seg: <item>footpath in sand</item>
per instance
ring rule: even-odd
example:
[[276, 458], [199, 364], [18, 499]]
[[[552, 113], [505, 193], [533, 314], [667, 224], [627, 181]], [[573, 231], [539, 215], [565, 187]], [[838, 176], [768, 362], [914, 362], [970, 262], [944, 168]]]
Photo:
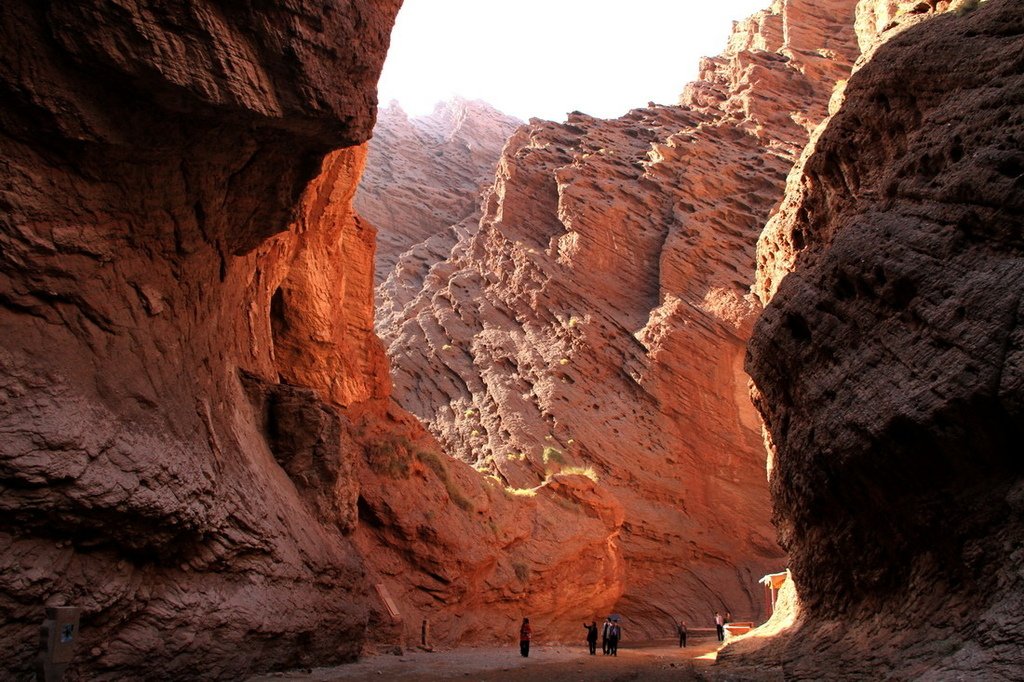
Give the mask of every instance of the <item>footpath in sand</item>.
[[400, 655], [380, 655], [367, 657], [355, 663], [335, 667], [271, 674], [251, 678], [249, 682], [309, 681], [322, 682], [375, 679], [414, 682], [433, 680], [458, 680], [523, 682], [549, 680], [591, 682], [641, 680], [645, 682], [714, 680], [723, 679], [711, 670], [719, 644], [715, 639], [699, 638], [685, 648], [678, 648], [678, 641], [662, 640], [620, 646], [617, 657], [601, 655], [590, 656], [585, 645], [534, 645], [528, 659], [520, 656], [517, 644], [504, 647], [463, 648], [431, 652], [409, 650]]

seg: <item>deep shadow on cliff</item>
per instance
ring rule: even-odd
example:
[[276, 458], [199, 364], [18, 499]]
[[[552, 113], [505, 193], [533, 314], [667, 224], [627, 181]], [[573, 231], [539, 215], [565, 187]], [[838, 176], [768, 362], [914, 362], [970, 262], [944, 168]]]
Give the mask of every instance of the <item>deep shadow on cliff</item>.
[[769, 301], [750, 342], [747, 366], [758, 388], [757, 402], [774, 447], [771, 483], [777, 524], [799, 589], [802, 612], [793, 631], [763, 646], [751, 639], [721, 657], [736, 664], [769, 661], [783, 665], [788, 679], [819, 679], [822, 670], [845, 679], [1018, 679], [1024, 659], [1024, 543], [1024, 465], [1021, 458], [1024, 417], [1024, 328], [1021, 321], [1024, 278], [1024, 16], [1018, 2], [992, 0], [914, 26], [886, 43], [850, 80], [843, 103], [793, 179], [779, 215], [761, 240], [766, 254], [789, 244], [790, 267], [773, 270], [773, 258], [761, 258], [761, 295]]
[[[623, 505], [587, 475], [545, 470], [545, 433], [572, 459], [586, 442], [596, 463], [608, 432], [576, 436], [543, 417], [522, 437], [532, 454], [507, 453], [488, 479], [439, 454], [436, 443], [390, 401], [386, 362], [373, 330], [373, 228], [351, 210], [375, 109], [374, 89], [398, 1], [338, 5], [187, 2], [167, 5], [21, 0], [0, 7], [0, 600], [3, 675], [27, 678], [44, 603], [72, 603], [85, 609], [75, 678], [235, 678], [247, 672], [350, 660], [367, 637], [402, 636], [368, 585], [389, 586], [411, 626], [424, 613], [444, 614], [437, 633], [453, 641], [509, 635], [523, 609], [539, 611], [555, 631], [586, 610], [610, 607], [625, 593], [623, 556], [675, 538], [643, 531], [668, 527], [655, 510], [676, 505], [675, 488], [634, 490], [637, 480], [660, 472], [608, 468], [618, 490], [653, 498], [653, 523], [626, 526]], [[1024, 332], [1020, 331], [1023, 23], [1017, 2], [991, 0], [976, 10], [939, 18], [892, 40], [853, 78], [842, 106], [795, 177], [764, 248], [793, 250], [781, 261], [758, 253], [762, 300], [770, 301], [750, 344], [748, 365], [773, 447], [775, 511], [804, 605], [794, 631], [745, 659], [740, 647], [722, 657], [779, 664], [796, 680], [835, 674], [943, 679], [982, 671], [1012, 679], [1021, 663], [1021, 408]], [[700, 135], [664, 135], [649, 168], [640, 163], [650, 140], [626, 141], [629, 161], [604, 153], [606, 128], [583, 116], [567, 128], [539, 125], [519, 150], [559, 168], [579, 151], [579, 164], [545, 178], [551, 233], [542, 240], [512, 219], [502, 232], [496, 215], [471, 248], [513, 259], [524, 301], [543, 287], [559, 258], [596, 279], [604, 222], [589, 213], [588, 193], [558, 186], [587, 167], [613, 172], [598, 189], [618, 192], [617, 172], [650, 184], [694, 141], [739, 140], [744, 161], [763, 154], [777, 181], [801, 141], [772, 139], [769, 123], [804, 133], [812, 123], [743, 96], [718, 98], [727, 73], [707, 65], [721, 81], [690, 92], [711, 111]], [[654, 303], [628, 310], [619, 383], [659, 406], [658, 425], [686, 423], [659, 388], [671, 369], [658, 353], [694, 320], [728, 329], [733, 297], [691, 297], [703, 315], [686, 319], [666, 292], [680, 286], [689, 234], [657, 222], [642, 261], [665, 282], [626, 269], [632, 290], [614, 292], [616, 304]], [[589, 356], [579, 351], [622, 311], [579, 311], [530, 319], [552, 342], [524, 361], [497, 336], [483, 337], [492, 358], [522, 365], [530, 401], [567, 398]], [[816, 70], [844, 63], [831, 46], [795, 62], [825, 83], [839, 76]], [[751, 36], [808, 40], [771, 13]], [[735, 381], [743, 334], [728, 332], [721, 372]], [[501, 435], [502, 422], [485, 400], [460, 413]], [[785, 61], [769, 52], [740, 62], [755, 79]], [[764, 196], [741, 212], [750, 235], [772, 192], [754, 178]], [[679, 113], [639, 110], [630, 115], [653, 130]], [[468, 340], [471, 327], [448, 315], [435, 329]], [[735, 416], [735, 440], [752, 453], [750, 424]], [[641, 605], [671, 603], [672, 589], [633, 597]], [[701, 551], [714, 576], [733, 566]], [[632, 421], [626, 405], [607, 428]], [[729, 459], [710, 474], [732, 479]], [[530, 147], [552, 135], [566, 146]], [[518, 496], [543, 477], [542, 494]], [[678, 214], [670, 196], [656, 215]], [[720, 402], [739, 410], [734, 390]], [[725, 275], [733, 291], [746, 275]]]
[[[310, 266], [353, 251], [372, 263], [373, 233], [349, 211], [362, 157], [375, 115], [375, 88], [399, 0], [336, 5], [192, 2], [181, 3], [5, 2], [0, 12], [0, 516], [1, 675], [28, 676], [45, 602], [84, 607], [75, 675], [91, 679], [235, 677], [247, 671], [351, 658], [358, 652], [368, 617], [364, 570], [349, 538], [355, 522], [354, 460], [341, 439], [347, 422], [339, 407], [386, 396], [386, 365], [372, 331], [372, 288], [344, 287], [346, 273]], [[290, 300], [326, 282], [347, 293], [325, 304], [348, 344], [312, 368], [291, 343], [299, 334], [328, 343], [338, 332]], [[321, 380], [341, 368], [344, 382]]]
[[[582, 475], [553, 477], [546, 499], [520, 498], [448, 457], [413, 418], [391, 403], [386, 358], [373, 329], [373, 260], [376, 231], [351, 208], [376, 110], [374, 89], [398, 3], [292, 3], [283, 8], [198, 2], [173, 5], [10, 2], [2, 7], [0, 62], [0, 333], [0, 518], [0, 602], [3, 675], [29, 678], [45, 604], [81, 606], [84, 614], [72, 678], [219, 679], [268, 670], [352, 660], [365, 646], [418, 641], [420, 618], [431, 618], [434, 642], [510, 638], [524, 608], [549, 618], [593, 616], [613, 603], [621, 509]], [[393, 596], [401, 620], [385, 609], [384, 593]]]

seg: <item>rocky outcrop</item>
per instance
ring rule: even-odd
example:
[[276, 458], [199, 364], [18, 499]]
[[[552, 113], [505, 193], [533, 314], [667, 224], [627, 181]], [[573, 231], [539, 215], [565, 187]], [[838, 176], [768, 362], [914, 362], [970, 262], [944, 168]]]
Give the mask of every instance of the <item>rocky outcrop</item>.
[[371, 607], [365, 593], [365, 570], [349, 538], [356, 519], [356, 453], [345, 450], [343, 407], [387, 394], [386, 364], [372, 331], [372, 230], [353, 215], [350, 206], [364, 151], [375, 117], [375, 86], [399, 1], [334, 5], [290, 1], [286, 7], [192, 0], [184, 3], [7, 2], [0, 11], [0, 428], [0, 598], [3, 677], [25, 677], [33, 659], [44, 604], [69, 603], [85, 609], [73, 676], [95, 679], [236, 678], [247, 671], [349, 658], [357, 654]]
[[435, 235], [440, 235], [469, 216], [478, 217], [481, 190], [492, 180], [496, 163], [506, 140], [522, 122], [504, 114], [482, 101], [456, 98], [438, 104], [430, 115], [410, 118], [395, 101], [380, 112], [370, 145], [366, 167], [356, 199], [356, 209], [378, 229], [376, 262], [377, 282], [382, 282], [389, 275], [403, 252]]
[[759, 295], [768, 303], [751, 339], [747, 366], [758, 388], [757, 404], [775, 452], [771, 484], [782, 541], [789, 552], [803, 610], [791, 635], [756, 653], [759, 661], [771, 657], [785, 665], [788, 679], [818, 679], [825, 669], [857, 680], [884, 672], [897, 679], [1016, 678], [1024, 657], [1022, 632], [1024, 485], [1019, 450], [1024, 390], [1021, 286], [1024, 281], [1021, 214], [1024, 201], [1021, 102], [1024, 91], [1024, 23], [1018, 2], [963, 3], [888, 40], [850, 80], [843, 101], [791, 180], [786, 200], [759, 246]]
[[540, 489], [508, 490], [496, 477], [484, 475], [442, 453], [412, 418], [397, 410], [390, 413], [393, 422], [383, 424], [370, 413], [363, 419], [350, 412], [366, 454], [359, 505], [359, 522], [354, 538], [377, 584], [384, 586], [400, 612], [401, 624], [382, 614], [374, 640], [386, 643], [419, 643], [421, 622], [428, 619], [431, 645], [465, 642], [510, 642], [517, 634], [521, 618], [527, 614], [543, 631], [543, 641], [578, 640], [579, 621], [597, 617], [612, 607], [621, 594], [622, 554], [618, 543], [625, 515], [615, 498], [585, 475], [568, 472], [551, 477]]
[[[82, 606], [82, 627], [71, 679], [219, 679], [254, 671], [350, 659], [368, 642], [403, 643], [418, 636], [421, 617], [431, 619], [435, 642], [508, 637], [525, 611], [573, 622], [611, 607], [621, 592], [621, 506], [586, 476], [564, 471], [536, 491], [511, 491], [443, 455], [418, 423], [390, 403], [386, 361], [373, 331], [373, 228], [351, 209], [374, 112], [373, 89], [397, 3], [316, 7], [295, 2], [282, 9], [225, 8], [198, 1], [158, 8], [140, 4], [9, 3], [2, 9], [0, 172], [0, 434], [0, 597], [3, 676], [28, 678], [45, 604]], [[384, 587], [404, 620], [395, 623], [374, 585]]]
[[[664, 636], [674, 616], [705, 623], [715, 610], [731, 610], [735, 617], [759, 617], [762, 602], [756, 578], [785, 561], [773, 538], [764, 475], [760, 425], [750, 403], [742, 360], [758, 304], [748, 294], [757, 235], [783, 192], [785, 176], [825, 110], [835, 81], [847, 74], [858, 53], [853, 0], [828, 2], [781, 2], [739, 24], [725, 54], [702, 64], [700, 81], [687, 87], [680, 106], [638, 109], [611, 122], [573, 113], [566, 124], [534, 122], [518, 130], [506, 144], [478, 226], [460, 225], [462, 237], [446, 259], [427, 268], [434, 244], [411, 250], [395, 271], [420, 274], [392, 279], [381, 288], [385, 318], [379, 321], [392, 362], [396, 394], [402, 405], [420, 417], [449, 451], [495, 477], [510, 492], [535, 489], [541, 500], [556, 495], [559, 472], [587, 470], [596, 488], [621, 506], [624, 520], [615, 541], [622, 558], [612, 574], [616, 608], [629, 615], [632, 637]], [[541, 612], [547, 632], [566, 626], [557, 613]]]

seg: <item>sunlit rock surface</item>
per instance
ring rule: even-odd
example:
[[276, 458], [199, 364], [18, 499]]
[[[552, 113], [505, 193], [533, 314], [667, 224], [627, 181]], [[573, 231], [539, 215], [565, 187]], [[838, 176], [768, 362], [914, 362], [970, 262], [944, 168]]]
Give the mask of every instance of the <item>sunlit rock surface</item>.
[[[567, 473], [553, 478], [540, 490], [507, 491], [499, 479], [486, 476], [447, 456], [416, 420], [392, 407], [381, 420], [378, 402], [347, 410], [356, 449], [363, 451], [356, 543], [367, 561], [369, 580], [384, 587], [400, 613], [401, 622], [393, 622], [387, 613], [374, 613], [370, 623], [374, 643], [419, 642], [421, 621], [429, 619], [431, 643], [503, 641], [516, 635], [523, 613], [530, 613], [547, 638], [576, 637], [579, 621], [610, 610], [622, 593], [622, 559], [617, 540], [624, 517], [617, 501], [585, 475]], [[437, 263], [456, 240], [453, 222], [478, 222], [481, 190], [493, 179], [495, 165], [507, 137], [519, 122], [482, 103], [457, 99], [438, 106], [431, 116], [409, 119], [395, 104], [382, 113], [375, 130], [356, 204], [378, 227], [378, 270], [384, 270], [404, 250], [403, 264], [416, 262], [414, 255], [434, 248], [439, 253], [428, 260]], [[418, 269], [406, 268], [406, 275], [423, 279]]]
[[437, 105], [430, 115], [409, 118], [396, 101], [380, 111], [370, 144], [366, 167], [356, 199], [356, 209], [378, 229], [376, 260], [377, 282], [385, 279], [403, 252], [435, 235], [445, 233], [453, 225], [478, 212], [481, 191], [493, 178], [495, 165], [507, 138], [522, 122], [495, 109], [483, 101], [455, 98]]
[[[353, 216], [350, 205], [365, 152], [355, 146], [369, 138], [375, 114], [375, 86], [399, 1], [324, 4], [298, 1], [283, 6], [191, 1], [177, 4], [11, 1], [0, 10], [0, 392], [0, 671], [4, 679], [27, 677], [37, 648], [44, 603], [67, 603], [84, 609], [73, 674], [84, 679], [236, 678], [247, 671], [349, 659], [359, 651], [368, 617], [365, 571], [349, 536], [357, 518], [356, 455], [343, 449], [344, 418], [337, 408], [387, 393], [386, 363], [372, 331], [372, 279], [353, 286], [358, 268], [372, 269], [372, 230]], [[327, 351], [313, 363], [296, 346], [299, 336]], [[313, 296], [326, 287], [342, 296]]]
[[[757, 236], [784, 191], [785, 177], [812, 130], [824, 117], [835, 81], [846, 76], [859, 52], [855, 32], [855, 2], [783, 2], [738, 24], [725, 53], [702, 63], [700, 80], [686, 88], [680, 106], [650, 106], [610, 121], [573, 113], [566, 124], [535, 121], [517, 130], [504, 150], [479, 223], [457, 225], [460, 240], [443, 261], [431, 264], [446, 246], [430, 240], [410, 250], [378, 293], [383, 300], [378, 323], [392, 359], [396, 398], [424, 421], [449, 451], [494, 476], [509, 490], [533, 488], [558, 471], [589, 469], [601, 491], [623, 508], [623, 523], [614, 540], [622, 559], [612, 576], [620, 596], [614, 607], [630, 619], [631, 637], [670, 635], [672, 617], [708, 624], [716, 610], [756, 619], [763, 608], [757, 577], [786, 563], [771, 526], [760, 424], [751, 405], [742, 364], [746, 341], [760, 305], [749, 294]], [[535, 611], [549, 631], [568, 628], [555, 612]], [[538, 498], [556, 494], [546, 485]]]
[[768, 304], [753, 333], [747, 365], [760, 393], [757, 401], [774, 448], [772, 490], [783, 543], [788, 550], [803, 609], [794, 632], [738, 660], [777, 660], [791, 679], [820, 679], [823, 673], [849, 679], [874, 678], [880, 670], [896, 679], [1017, 679], [1024, 664], [1024, 581], [1024, 485], [1021, 456], [1024, 386], [1024, 331], [1022, 327], [1024, 163], [1024, 60], [1024, 15], [1018, 2], [991, 0], [983, 3], [937, 4], [951, 12], [933, 18], [926, 2], [915, 6], [915, 23], [885, 42], [850, 80], [844, 100], [791, 180], [785, 203], [759, 245], [759, 294]]
[[[549, 480], [542, 495], [516, 494], [443, 455], [417, 421], [389, 402], [390, 383], [382, 347], [373, 332], [373, 227], [351, 209], [375, 110], [373, 91], [398, 3], [317, 7], [300, 3], [261, 11], [195, 2], [155, 8], [138, 4], [7, 3], [2, 11], [0, 138], [0, 370], [0, 537], [1, 677], [29, 677], [45, 604], [74, 604], [83, 608], [82, 630], [70, 676], [86, 679], [233, 679], [252, 671], [323, 664], [353, 658], [366, 643], [403, 644], [418, 639], [420, 620], [429, 617], [436, 642], [508, 638], [525, 610], [574, 621], [611, 608], [622, 592], [621, 505], [584, 475], [566, 473]], [[393, 623], [375, 586], [388, 589], [403, 620]]]

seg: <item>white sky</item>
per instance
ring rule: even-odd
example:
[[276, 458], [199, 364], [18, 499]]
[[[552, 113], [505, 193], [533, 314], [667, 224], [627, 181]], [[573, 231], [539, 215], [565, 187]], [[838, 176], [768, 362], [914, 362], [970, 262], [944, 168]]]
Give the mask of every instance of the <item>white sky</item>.
[[696, 77], [699, 57], [719, 54], [724, 48], [733, 22], [772, 4], [769, 0], [405, 0], [397, 19], [379, 88], [381, 106], [396, 98], [412, 116], [428, 113], [435, 103], [457, 94], [469, 99], [484, 99], [502, 111], [525, 119], [533, 116], [562, 122], [568, 111], [577, 110], [608, 119], [651, 102], [674, 104], [684, 85]]

